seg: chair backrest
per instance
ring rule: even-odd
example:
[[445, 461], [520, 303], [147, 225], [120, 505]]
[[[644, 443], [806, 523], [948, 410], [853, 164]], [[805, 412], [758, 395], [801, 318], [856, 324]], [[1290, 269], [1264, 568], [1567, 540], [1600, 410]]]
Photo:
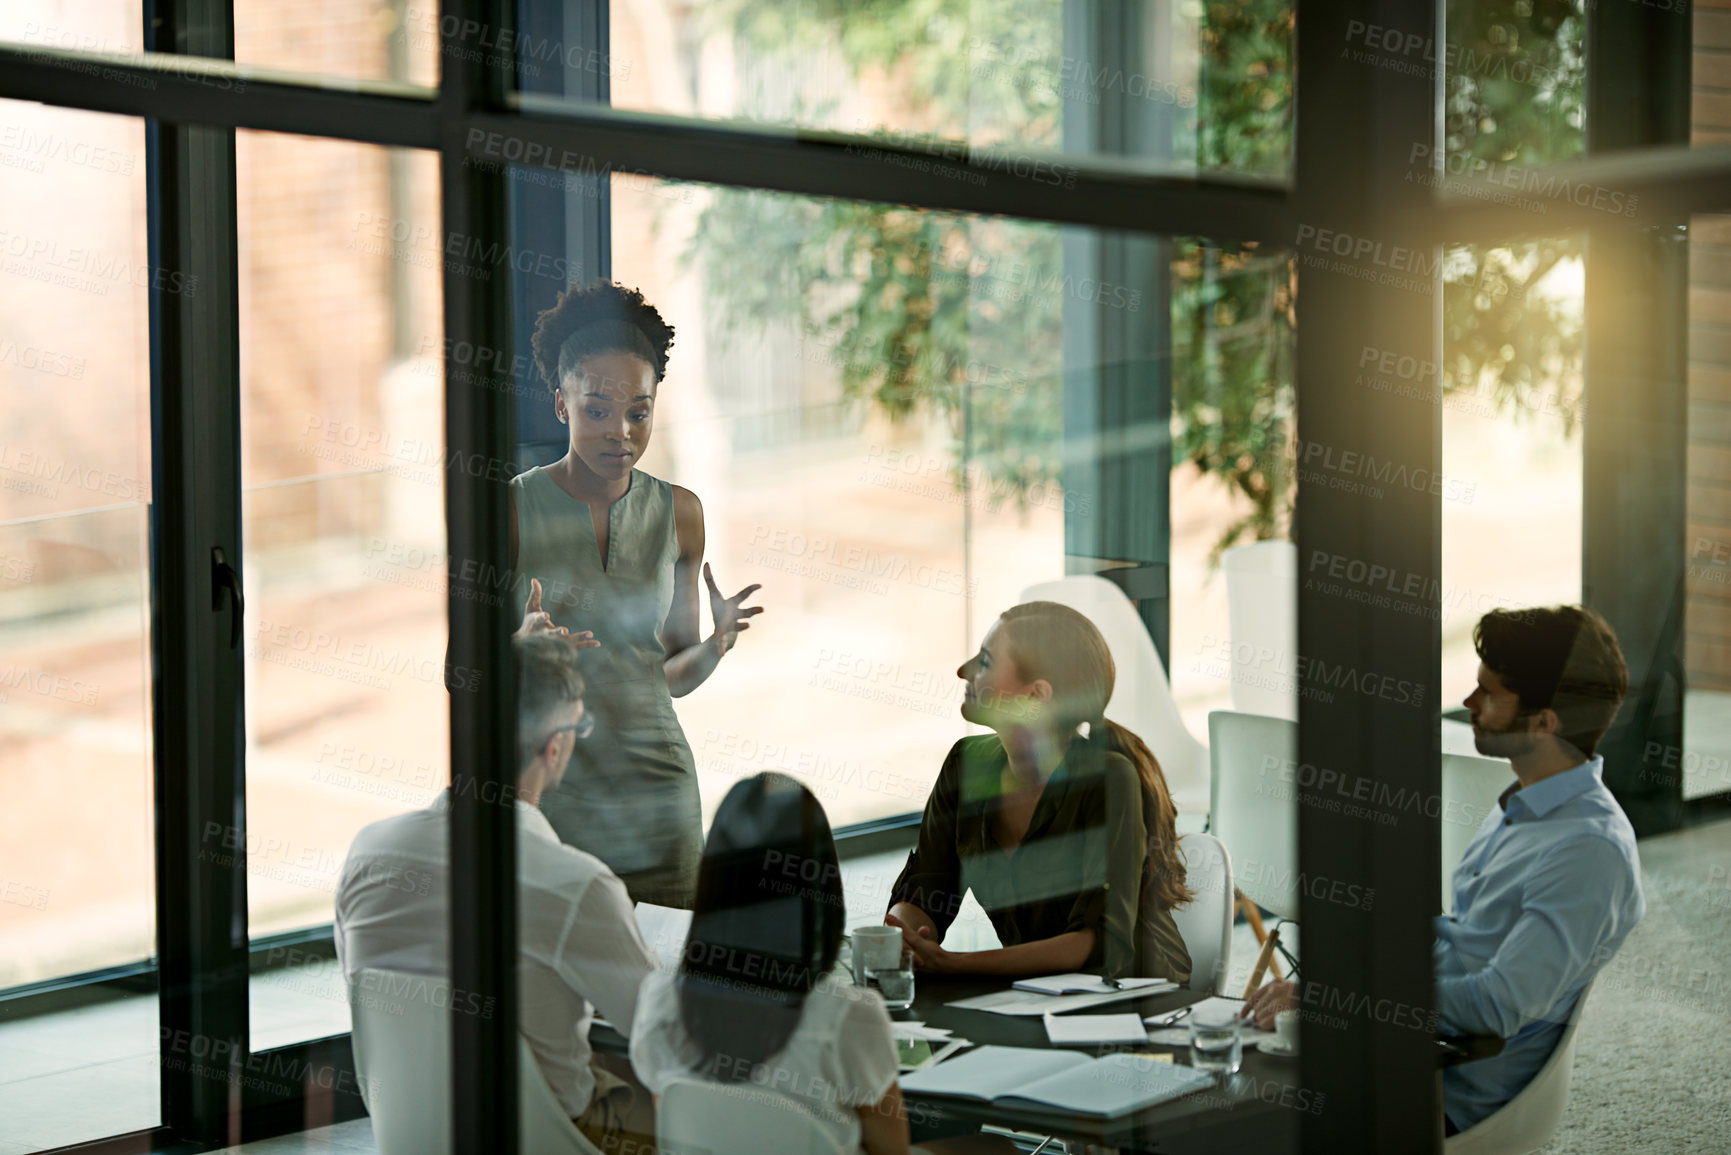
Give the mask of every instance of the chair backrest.
[[[365, 969], [350, 984], [353, 1053], [362, 1097], [371, 1116], [378, 1155], [447, 1155], [451, 1150], [451, 989], [448, 980], [383, 969]], [[520, 1130], [523, 1152], [554, 1155], [600, 1155], [567, 1116], [548, 1085], [527, 1042], [519, 1038]]]
[[1554, 1050], [1534, 1077], [1514, 1098], [1476, 1125], [1444, 1141], [1444, 1155], [1524, 1155], [1546, 1145], [1553, 1137], [1565, 1112], [1580, 1021], [1591, 987], [1591, 981], [1582, 990]]
[[1221, 559], [1227, 587], [1230, 643], [1232, 648], [1231, 699], [1235, 711], [1297, 720], [1296, 606], [1298, 557], [1292, 541], [1270, 540], [1226, 550]]
[[1107, 716], [1139, 735], [1157, 758], [1174, 802], [1181, 815], [1205, 812], [1209, 802], [1207, 748], [1188, 730], [1174, 700], [1166, 669], [1134, 605], [1117, 585], [1096, 575], [1072, 575], [1059, 580], [1034, 585], [1022, 590], [1022, 601], [1053, 601], [1081, 612], [1098, 628], [1105, 639], [1116, 669], [1115, 691], [1107, 705]]
[[1442, 911], [1453, 909], [1452, 876], [1487, 813], [1496, 808], [1502, 791], [1515, 782], [1512, 765], [1505, 759], [1443, 753], [1441, 769], [1441, 827]]
[[1282, 718], [1216, 710], [1209, 715], [1212, 793], [1210, 830], [1232, 851], [1236, 887], [1260, 906], [1284, 918], [1297, 919], [1299, 890], [1296, 828], [1297, 784], [1292, 766], [1296, 757], [1297, 723]]
[[1230, 856], [1224, 844], [1210, 833], [1191, 833], [1180, 837], [1179, 846], [1186, 866], [1186, 883], [1194, 893], [1194, 899], [1185, 906], [1173, 909], [1171, 915], [1184, 941], [1191, 960], [1190, 989], [1212, 995], [1221, 993], [1230, 970], [1231, 940], [1235, 909], [1233, 872]]
[[787, 1096], [748, 1083], [725, 1085], [689, 1078], [674, 1081], [662, 1090], [656, 1114], [657, 1145], [663, 1152], [676, 1155], [848, 1155], [814, 1117]]

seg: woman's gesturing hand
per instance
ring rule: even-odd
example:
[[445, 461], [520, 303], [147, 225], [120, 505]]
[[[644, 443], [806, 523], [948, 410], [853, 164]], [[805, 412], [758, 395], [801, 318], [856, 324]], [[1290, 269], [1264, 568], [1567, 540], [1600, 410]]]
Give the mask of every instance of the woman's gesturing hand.
[[703, 575], [709, 591], [714, 625], [714, 635], [718, 640], [721, 655], [727, 653], [736, 642], [738, 634], [750, 627], [747, 619], [762, 612], [762, 607], [743, 607], [745, 600], [756, 591], [762, 588], [760, 583], [750, 585], [731, 598], [724, 597], [713, 576], [710, 565], [706, 562], [703, 568]]
[[584, 631], [573, 634], [566, 628], [554, 624], [551, 614], [542, 610], [542, 588], [538, 580], [532, 578], [522, 621], [516, 636], [546, 633], [569, 640], [574, 647], [579, 649], [599, 647], [601, 643], [595, 640], [591, 631]]

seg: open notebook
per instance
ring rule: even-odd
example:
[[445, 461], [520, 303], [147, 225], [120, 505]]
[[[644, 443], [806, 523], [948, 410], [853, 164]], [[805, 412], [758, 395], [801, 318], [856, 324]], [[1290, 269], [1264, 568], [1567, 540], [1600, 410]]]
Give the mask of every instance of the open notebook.
[[1211, 1074], [1136, 1053], [1118, 1053], [1095, 1059], [1073, 1051], [983, 1046], [959, 1058], [905, 1076], [900, 1082], [905, 1093], [952, 1097], [990, 1103], [1001, 1108], [1052, 1109], [1090, 1117], [1114, 1119], [1213, 1085]]

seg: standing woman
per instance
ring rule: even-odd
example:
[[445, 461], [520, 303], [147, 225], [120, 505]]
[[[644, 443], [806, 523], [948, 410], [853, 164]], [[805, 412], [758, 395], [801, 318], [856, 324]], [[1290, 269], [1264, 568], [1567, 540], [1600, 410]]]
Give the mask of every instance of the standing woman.
[[[598, 856], [623, 880], [633, 900], [689, 907], [703, 844], [694, 759], [671, 703], [705, 681], [759, 609], [742, 606], [757, 584], [727, 599], [703, 561], [705, 536], [702, 506], [694, 493], [636, 469], [651, 440], [655, 405], [674, 331], [640, 293], [606, 281], [568, 289], [538, 320], [532, 347], [559, 421], [569, 427], [569, 447], [559, 462], [529, 470], [511, 481], [511, 544], [517, 596], [526, 607], [521, 632], [552, 631], [587, 649], [583, 666], [597, 732], [577, 753], [562, 784], [543, 798], [542, 810], [563, 841]], [[708, 589], [714, 628], [709, 638], [700, 637], [699, 569]]]

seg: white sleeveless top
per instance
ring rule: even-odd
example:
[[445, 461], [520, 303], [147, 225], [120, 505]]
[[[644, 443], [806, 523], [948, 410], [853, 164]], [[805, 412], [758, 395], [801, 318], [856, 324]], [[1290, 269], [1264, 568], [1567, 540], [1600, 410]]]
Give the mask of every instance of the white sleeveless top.
[[[831, 971], [807, 995], [798, 1023], [783, 1049], [753, 1071], [750, 1084], [789, 1097], [816, 1117], [842, 1150], [858, 1150], [862, 1139], [857, 1108], [878, 1104], [898, 1078], [898, 1058], [888, 1013], [876, 991], [855, 987]], [[673, 1079], [694, 1077], [704, 1058], [683, 1027], [675, 984], [677, 972], [657, 971], [643, 980], [630, 1037], [630, 1058], [637, 1075], [654, 1094], [661, 1094]]]

